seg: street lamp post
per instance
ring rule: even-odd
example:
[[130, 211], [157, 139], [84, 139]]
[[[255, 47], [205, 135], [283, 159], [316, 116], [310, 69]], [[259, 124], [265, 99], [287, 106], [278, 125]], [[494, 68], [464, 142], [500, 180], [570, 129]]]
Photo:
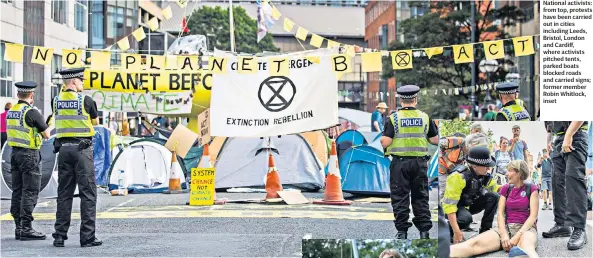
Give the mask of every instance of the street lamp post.
[[[480, 72], [485, 73], [487, 76], [487, 84], [488, 86], [492, 83], [491, 78], [491, 74], [495, 72], [499, 69], [499, 65], [497, 61], [495, 60], [482, 60], [479, 65]], [[491, 96], [489, 87], [487, 87], [486, 91], [486, 95], [484, 101], [484, 105], [482, 109], [487, 111], [487, 106], [492, 102], [492, 98]]]

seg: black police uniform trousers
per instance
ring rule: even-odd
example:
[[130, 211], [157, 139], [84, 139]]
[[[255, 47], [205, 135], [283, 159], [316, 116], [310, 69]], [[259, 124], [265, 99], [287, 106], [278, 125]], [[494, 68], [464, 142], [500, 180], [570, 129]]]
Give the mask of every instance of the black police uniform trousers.
[[562, 146], [564, 138], [561, 134], [554, 142], [552, 155], [553, 169], [552, 182], [554, 191], [552, 191], [554, 205], [553, 207], [554, 219], [557, 224], [571, 227], [582, 228], [586, 228], [587, 203], [586, 180], [586, 166], [588, 147], [588, 136], [584, 131], [579, 131], [574, 134], [572, 145], [574, 149], [571, 153], [562, 153]]
[[427, 175], [428, 163], [424, 157], [405, 157], [393, 156], [390, 166], [390, 176], [391, 202], [395, 219], [394, 222], [395, 226], [398, 231], [406, 231], [413, 225], [409, 221], [410, 207], [410, 198], [411, 196], [412, 208], [414, 216], [412, 221], [416, 227], [422, 232], [428, 231], [432, 228], [431, 215], [429, 207], [428, 179]]
[[23, 225], [30, 225], [34, 219], [32, 215], [34, 209], [37, 203], [41, 185], [40, 156], [39, 150], [30, 149], [18, 147], [13, 147], [11, 157], [11, 166], [12, 188], [11, 206], [10, 210], [13, 217], [16, 221], [21, 221]]
[[95, 234], [96, 207], [97, 193], [92, 142], [88, 141], [86, 148], [82, 149], [79, 144], [68, 141], [64, 142], [62, 137], [58, 158], [58, 191], [57, 206], [55, 228], [55, 233], [52, 234], [54, 238], [61, 235], [66, 241], [68, 229], [70, 227], [73, 197], [77, 184], [81, 203], [80, 206], [81, 221], [80, 230], [80, 243], [83, 244], [95, 240]]
[[478, 197], [469, 207], [469, 209], [461, 205], [457, 207], [458, 209], [456, 213], [457, 221], [460, 229], [469, 229], [473, 219], [472, 215], [474, 215], [484, 211], [481, 222], [480, 227], [481, 232], [491, 229], [495, 215], [497, 211], [499, 197], [499, 193], [489, 192], [485, 192]]

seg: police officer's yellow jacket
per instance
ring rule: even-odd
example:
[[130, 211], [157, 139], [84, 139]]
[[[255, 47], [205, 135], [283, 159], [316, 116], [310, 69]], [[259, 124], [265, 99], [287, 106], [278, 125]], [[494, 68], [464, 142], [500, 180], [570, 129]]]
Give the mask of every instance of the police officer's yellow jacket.
[[501, 111], [499, 112], [503, 114], [507, 121], [530, 121], [531, 119], [530, 115], [524, 107], [515, 102], [514, 104], [507, 106], [502, 107]]
[[7, 125], [7, 141], [9, 146], [14, 147], [18, 147], [30, 149], [39, 150], [42, 142], [42, 138], [37, 129], [26, 124], [25, 119], [26, 114], [33, 108], [30, 105], [21, 103], [18, 103], [11, 108], [8, 112], [6, 117]]
[[491, 192], [497, 192], [500, 187], [490, 175], [482, 176], [476, 175], [467, 165], [455, 167], [454, 172], [448, 176], [444, 195], [442, 201], [442, 207], [445, 214], [449, 214], [457, 212], [458, 206], [467, 207], [471, 206], [476, 198], [482, 195], [482, 189]]
[[55, 121], [56, 135], [57, 138], [72, 137], [92, 137], [95, 133], [90, 116], [84, 108], [84, 96], [78, 93], [71, 91], [62, 91], [59, 95], [55, 97], [53, 102], [54, 112], [53, 120]]
[[400, 110], [390, 116], [390, 120], [394, 128], [394, 136], [391, 144], [386, 149], [386, 154], [388, 155], [420, 157], [428, 155], [428, 144], [427, 136], [429, 125], [429, 116], [425, 113], [416, 109], [411, 109], [409, 110]]

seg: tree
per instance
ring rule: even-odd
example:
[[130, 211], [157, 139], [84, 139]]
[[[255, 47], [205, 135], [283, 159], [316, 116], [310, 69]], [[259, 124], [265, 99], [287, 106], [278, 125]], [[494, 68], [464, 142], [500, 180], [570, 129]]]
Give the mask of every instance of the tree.
[[[403, 34], [405, 42], [395, 41], [390, 43], [389, 50], [415, 49], [471, 43], [471, 10], [469, 1], [427, 1], [422, 2], [409, 2], [410, 6], [430, 8], [434, 11], [415, 18], [407, 19], [401, 22], [399, 34]], [[413, 58], [413, 69], [400, 70], [394, 71], [390, 59], [383, 62], [383, 78], [387, 79], [395, 76], [397, 81], [403, 85], [414, 84], [426, 89], [435, 88], [459, 88], [471, 86], [471, 64], [454, 64], [451, 48], [445, 48], [443, 54], [432, 56], [429, 60], [427, 56]], [[525, 16], [522, 10], [514, 6], [508, 6], [498, 9], [493, 9], [493, 1], [477, 1], [475, 10], [483, 10], [476, 13], [476, 42], [485, 40], [493, 36], [499, 39], [510, 37], [502, 28], [514, 26]], [[433, 93], [421, 96], [419, 108], [427, 112], [433, 117], [444, 119], [452, 119], [458, 116], [459, 103], [471, 104], [467, 100], [471, 94], [462, 92], [457, 95], [444, 95], [439, 91], [438, 96]], [[476, 45], [474, 51], [475, 61], [484, 59], [481, 45]], [[499, 69], [491, 78], [495, 81], [500, 80], [506, 75], [506, 71]], [[512, 55], [512, 43], [506, 42], [505, 52]], [[496, 60], [500, 63], [514, 64], [509, 60]], [[502, 26], [492, 23], [497, 20], [501, 20]]]
[[[229, 12], [228, 8], [224, 9], [219, 6], [213, 7], [203, 6], [199, 9], [194, 11], [192, 15], [188, 17], [187, 25], [191, 34], [205, 35], [214, 34], [213, 41], [209, 44], [213, 44], [215, 48], [226, 51], [230, 51], [230, 37]], [[245, 10], [239, 6], [235, 6], [233, 10], [235, 41], [235, 51], [241, 53], [259, 53], [266, 51], [276, 52], [280, 50], [274, 45], [272, 37], [269, 33], [257, 44], [257, 21], [248, 16]]]

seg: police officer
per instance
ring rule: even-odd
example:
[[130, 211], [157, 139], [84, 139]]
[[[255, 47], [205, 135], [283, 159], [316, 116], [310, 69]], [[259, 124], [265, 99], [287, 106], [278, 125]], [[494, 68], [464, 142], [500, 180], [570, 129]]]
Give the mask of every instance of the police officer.
[[64, 247], [64, 241], [68, 239], [67, 234], [70, 225], [73, 196], [77, 184], [81, 201], [80, 208], [81, 217], [80, 234], [80, 243], [82, 247], [100, 246], [102, 242], [95, 237], [96, 202], [97, 196], [93, 155], [92, 138], [95, 132], [93, 126], [97, 124], [98, 111], [95, 102], [88, 96], [82, 96], [84, 68], [75, 68], [59, 72], [64, 80], [65, 88], [52, 102], [53, 115], [56, 129], [56, 137], [55, 152], [59, 151], [58, 160], [58, 193], [54, 240], [53, 246]]
[[438, 145], [438, 130], [436, 125], [427, 114], [415, 108], [417, 104], [417, 95], [420, 88], [414, 85], [408, 85], [399, 88], [396, 92], [400, 95], [402, 108], [392, 114], [385, 123], [381, 144], [386, 149], [385, 154], [393, 156], [390, 168], [391, 201], [395, 218], [395, 226], [398, 231], [396, 239], [407, 239], [407, 229], [413, 225], [409, 221], [410, 193], [414, 217], [412, 221], [419, 230], [421, 239], [429, 239], [429, 231], [432, 227], [431, 216], [428, 203], [429, 199], [427, 170], [429, 157], [428, 150], [428, 144]]
[[[516, 101], [517, 93], [519, 86], [516, 82], [504, 82], [496, 85], [496, 90], [499, 94], [499, 97], [503, 105], [500, 112], [496, 116], [496, 121], [530, 121], [531, 117], [523, 105], [518, 104]], [[523, 101], [520, 102], [523, 103]]]
[[34, 91], [38, 83], [28, 81], [16, 83], [17, 91], [18, 103], [11, 108], [7, 114], [7, 139], [8, 145], [12, 147], [11, 160], [12, 191], [11, 206], [11, 213], [16, 224], [15, 239], [23, 241], [30, 240], [41, 240], [46, 239], [46, 235], [36, 231], [32, 228], [32, 222], [34, 219], [32, 213], [37, 203], [38, 195], [41, 185], [41, 174], [39, 166], [40, 160], [40, 149], [42, 142], [42, 137], [46, 139], [49, 138], [49, 134], [48, 127], [39, 111], [32, 107], [34, 100]]
[[491, 167], [495, 166], [495, 162], [491, 158], [489, 148], [482, 146], [477, 146], [470, 149], [465, 165], [456, 167], [453, 172], [447, 179], [445, 193], [442, 202], [443, 211], [447, 215], [450, 225], [451, 235], [455, 244], [460, 243], [463, 239], [462, 229], [468, 229], [473, 220], [472, 215], [484, 211], [480, 227], [479, 234], [492, 228], [493, 221], [497, 208], [499, 196], [497, 192], [499, 187], [493, 179], [488, 173]]
[[[587, 160], [588, 152], [588, 122], [578, 121], [559, 121], [557, 122], [546, 122], [548, 132], [554, 136], [552, 142], [553, 149], [551, 153], [553, 166], [553, 173], [552, 177], [553, 189], [553, 200], [554, 204], [553, 209], [555, 225], [547, 232], [542, 232], [543, 238], [566, 237], [571, 236], [566, 246], [570, 250], [578, 250], [587, 244], [586, 227], [587, 204], [586, 183], [585, 179], [586, 175], [586, 171], [585, 164]], [[574, 228], [571, 234], [571, 227]]]

